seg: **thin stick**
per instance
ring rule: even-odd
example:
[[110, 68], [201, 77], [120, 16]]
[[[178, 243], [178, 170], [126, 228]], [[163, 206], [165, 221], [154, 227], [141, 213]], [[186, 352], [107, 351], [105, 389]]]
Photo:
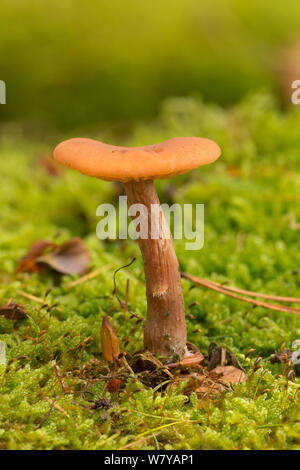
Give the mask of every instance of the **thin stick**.
[[130, 373], [131, 374], [138, 380], [138, 379], [135, 374], [134, 372], [128, 363], [124, 355], [123, 355], [121, 359], [121, 361], [125, 367]]
[[52, 400], [50, 408], [47, 414], [46, 415], [38, 425], [36, 429], [39, 429], [48, 418], [52, 412], [53, 409], [55, 405], [55, 403], [59, 398], [63, 396], [62, 392], [61, 394], [58, 395]]
[[[43, 300], [43, 299], [33, 295], [27, 293], [21, 290], [17, 290], [17, 293], [22, 296], [29, 299], [37, 302], [46, 306], [50, 308], [51, 306], [52, 305], [48, 303]], [[55, 309], [60, 312], [63, 312], [63, 310], [56, 306], [55, 305]]]
[[281, 306], [260, 301], [249, 298], [236, 295], [228, 291], [227, 290], [201, 278], [184, 273], [181, 273], [182, 277], [198, 285], [206, 287], [222, 294], [233, 298], [239, 300], [253, 304], [253, 305], [262, 307], [277, 311], [298, 314], [300, 314], [300, 309], [293, 308], [285, 306]]
[[[54, 405], [54, 407], [62, 413], [68, 418], [70, 418], [70, 416], [60, 405], [55, 402]], [[51, 404], [52, 404], [52, 400], [48, 397], [44, 397], [44, 399], [50, 403]]]
[[101, 274], [106, 271], [110, 269], [113, 265], [114, 264], [108, 264], [97, 269], [79, 278], [66, 284], [65, 287], [69, 288], [72, 287], [76, 286], [92, 279], [93, 279]]
[[113, 280], [114, 286], [113, 295], [115, 295], [121, 307], [124, 308], [124, 304], [120, 298], [118, 297], [117, 292], [116, 275], [119, 271], [130, 266], [136, 261], [136, 257], [134, 257], [129, 263], [123, 266], [122, 266], [116, 270], [115, 271], [113, 275]]
[[295, 303], [300, 303], [300, 298], [296, 298], [279, 296], [260, 293], [231, 287], [224, 284], [219, 284], [213, 281], [204, 279], [202, 278], [197, 278], [200, 279], [206, 282], [221, 288], [228, 291], [247, 295], [251, 297], [257, 297], [276, 301], [280, 302]]
[[53, 365], [57, 378], [59, 381], [63, 390], [63, 392], [67, 392], [68, 391], [68, 387], [65, 384], [62, 378], [59, 366], [55, 363]]
[[124, 310], [127, 311], [128, 311], [128, 306], [129, 292], [130, 280], [128, 279], [127, 278], [126, 287], [125, 299], [124, 306]]
[[143, 321], [143, 319], [139, 316], [130, 310], [128, 310], [128, 306], [127, 305], [127, 310], [125, 308], [125, 304], [120, 298], [117, 293], [117, 287], [116, 278], [116, 274], [121, 270], [130, 266], [136, 261], [136, 257], [134, 257], [130, 262], [124, 266], [122, 266], [115, 271], [113, 277], [114, 289], [112, 293], [116, 298], [119, 304], [123, 310], [127, 311], [132, 316], [138, 319]]

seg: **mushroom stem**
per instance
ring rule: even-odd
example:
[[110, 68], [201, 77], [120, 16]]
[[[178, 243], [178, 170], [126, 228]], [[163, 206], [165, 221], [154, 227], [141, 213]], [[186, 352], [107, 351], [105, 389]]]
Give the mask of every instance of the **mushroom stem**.
[[[147, 210], [147, 221], [143, 220], [147, 228], [147, 238], [137, 238], [143, 258], [146, 282], [147, 308], [147, 317], [144, 330], [144, 348], [168, 361], [173, 360], [175, 356], [180, 359], [186, 355], [186, 342], [187, 338], [184, 305], [178, 261], [174, 249], [172, 236], [163, 212], [152, 180], [144, 181], [131, 181], [124, 184], [129, 207], [135, 204], [143, 204]], [[146, 217], [141, 211], [139, 217]], [[153, 217], [153, 209], [156, 215]]]

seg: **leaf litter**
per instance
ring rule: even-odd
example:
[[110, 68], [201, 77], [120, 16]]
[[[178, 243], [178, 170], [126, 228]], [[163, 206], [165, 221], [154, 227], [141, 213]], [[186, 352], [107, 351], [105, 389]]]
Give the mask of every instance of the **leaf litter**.
[[54, 271], [63, 274], [82, 274], [86, 272], [91, 261], [89, 252], [83, 240], [79, 237], [75, 237], [61, 244], [58, 244], [44, 240], [37, 240], [31, 247], [26, 254], [20, 261], [16, 270], [18, 273], [27, 272], [38, 272], [42, 271], [47, 267], [51, 268]]

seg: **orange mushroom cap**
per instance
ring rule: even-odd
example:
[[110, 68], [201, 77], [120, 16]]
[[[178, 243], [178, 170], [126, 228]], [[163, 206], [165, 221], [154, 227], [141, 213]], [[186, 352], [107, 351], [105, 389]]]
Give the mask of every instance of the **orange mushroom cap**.
[[101, 142], [85, 138], [76, 138], [65, 141], [58, 145], [54, 151], [54, 158], [60, 163], [87, 175], [110, 181], [121, 181], [121, 182], [169, 178], [176, 175], [185, 173], [200, 166], [214, 162], [222, 154], [219, 146], [211, 140], [197, 137], [177, 137], [155, 145], [136, 147], [122, 147], [105, 144]]

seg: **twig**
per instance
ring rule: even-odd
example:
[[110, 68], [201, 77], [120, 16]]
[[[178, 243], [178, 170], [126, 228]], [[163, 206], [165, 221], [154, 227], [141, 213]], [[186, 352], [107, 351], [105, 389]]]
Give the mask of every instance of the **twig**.
[[127, 311], [128, 311], [128, 307], [129, 291], [130, 281], [131, 280], [127, 279], [126, 286], [126, 290], [124, 306], [124, 310]]
[[121, 307], [124, 308], [124, 304], [122, 300], [118, 297], [117, 292], [116, 275], [119, 271], [126, 268], [130, 266], [135, 262], [136, 258], [135, 257], [126, 265], [122, 266], [116, 270], [115, 271], [113, 275], [113, 279], [114, 285], [113, 295], [115, 295]]
[[127, 265], [122, 266], [115, 271], [113, 276], [114, 288], [113, 292], [112, 293], [117, 299], [119, 304], [123, 310], [128, 311], [129, 314], [134, 317], [138, 319], [143, 321], [143, 319], [141, 317], [130, 310], [128, 310], [128, 305], [126, 310], [126, 301], [125, 299], [125, 303], [121, 300], [117, 293], [116, 274], [122, 269], [126, 268], [130, 266], [135, 262], [136, 258], [135, 256]]
[[128, 363], [124, 355], [122, 355], [121, 361], [126, 369], [133, 375], [134, 378], [138, 380], [138, 379], [135, 374], [134, 372]]
[[[54, 403], [54, 407], [60, 411], [62, 413], [68, 418], [70, 418], [70, 416], [61, 406], [56, 403]], [[51, 404], [52, 404], [52, 400], [48, 397], [44, 397], [44, 399], [50, 403]]]
[[51, 405], [49, 410], [45, 417], [42, 420], [37, 426], [36, 429], [40, 429], [43, 424], [49, 417], [51, 414], [57, 400], [63, 396], [67, 394], [74, 395], [78, 394], [87, 393], [91, 394], [92, 393], [86, 390], [84, 391], [74, 391], [70, 390], [70, 391], [63, 392], [58, 395], [51, 401]]
[[55, 373], [61, 385], [63, 392], [67, 392], [68, 391], [68, 387], [67, 387], [62, 378], [59, 366], [55, 363], [54, 362], [53, 368], [54, 366]]
[[109, 264], [104, 266], [103, 266], [77, 279], [66, 284], [65, 287], [69, 288], [72, 287], [76, 286], [92, 279], [93, 279], [101, 274], [106, 271], [110, 269], [113, 265], [114, 264]]
[[[17, 293], [22, 296], [31, 300], [35, 301], [48, 307], [49, 308], [53, 307], [48, 303], [43, 300], [43, 299], [33, 295], [27, 293], [21, 290], [17, 290]], [[60, 312], [63, 312], [63, 310], [56, 306], [55, 305], [55, 309]]]
[[236, 288], [228, 286], [224, 284], [219, 284], [213, 281], [200, 278], [197, 278], [200, 280], [211, 284], [221, 288], [228, 291], [247, 295], [251, 297], [257, 297], [276, 301], [280, 302], [295, 303], [300, 303], [300, 298], [287, 297], [272, 295], [255, 292], [250, 291]]
[[184, 273], [180, 273], [182, 277], [198, 285], [206, 287], [222, 294], [233, 298], [239, 300], [253, 304], [253, 305], [262, 307], [277, 311], [298, 314], [300, 314], [300, 309], [293, 308], [285, 306], [281, 306], [260, 301], [238, 295], [232, 293], [220, 286], [212, 283], [201, 278]]
[[53, 409], [57, 400], [62, 396], [65, 395], [62, 393], [58, 395], [52, 400], [50, 408], [47, 414], [46, 415], [38, 425], [37, 428], [38, 430], [48, 418], [52, 412]]

